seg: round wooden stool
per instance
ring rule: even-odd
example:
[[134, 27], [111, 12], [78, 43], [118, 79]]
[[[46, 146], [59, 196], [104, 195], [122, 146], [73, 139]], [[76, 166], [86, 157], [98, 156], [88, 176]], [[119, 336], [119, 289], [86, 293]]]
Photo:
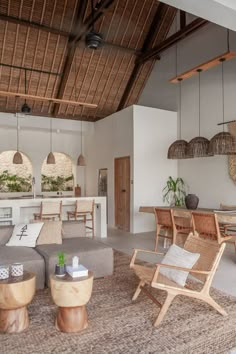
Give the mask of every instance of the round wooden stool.
[[51, 292], [54, 303], [58, 306], [58, 310], [56, 319], [55, 324], [57, 329], [63, 332], [78, 332], [84, 329], [88, 326], [88, 322], [87, 313], [85, 305], [87, 304], [90, 299], [92, 291], [93, 281], [93, 273], [89, 270], [88, 276], [79, 278], [73, 278], [69, 275], [64, 275], [66, 276], [60, 278], [53, 274], [50, 277]]
[[23, 276], [15, 277], [11, 277], [4, 280], [0, 280], [0, 332], [5, 333], [15, 333], [20, 332], [26, 329], [29, 325], [29, 319], [28, 315], [27, 306], [32, 300], [35, 293], [36, 275], [33, 273], [28, 272], [24, 272]]

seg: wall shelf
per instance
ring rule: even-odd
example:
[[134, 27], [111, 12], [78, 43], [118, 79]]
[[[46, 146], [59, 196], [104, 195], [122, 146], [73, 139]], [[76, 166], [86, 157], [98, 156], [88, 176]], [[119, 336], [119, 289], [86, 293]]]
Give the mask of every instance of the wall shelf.
[[220, 59], [225, 59], [226, 61], [232, 59], [236, 57], [236, 52], [234, 52], [228, 51], [214, 58], [195, 67], [194, 68], [183, 73], [178, 75], [175, 77], [169, 80], [169, 82], [173, 83], [177, 83], [181, 80], [180, 79], [184, 80], [198, 74], [198, 70], [201, 69], [199, 70], [205, 71], [218, 65], [221, 63]]

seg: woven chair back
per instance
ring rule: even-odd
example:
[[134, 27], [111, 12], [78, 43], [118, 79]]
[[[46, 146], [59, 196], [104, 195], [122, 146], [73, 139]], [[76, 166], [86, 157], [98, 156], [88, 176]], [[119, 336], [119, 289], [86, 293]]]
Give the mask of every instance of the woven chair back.
[[85, 212], [89, 212], [91, 213], [93, 212], [94, 204], [94, 200], [77, 200], [76, 203], [76, 212], [80, 213], [81, 211], [81, 213]]
[[[193, 269], [195, 269], [205, 271], [210, 271], [212, 268], [215, 260], [218, 255], [219, 251], [221, 247], [225, 248], [225, 244], [221, 244], [221, 245], [216, 241], [215, 241], [208, 239], [204, 239], [200, 237], [196, 234], [190, 233], [185, 243], [184, 248], [186, 250], [193, 253], [199, 253], [200, 255], [199, 259], [193, 267]], [[206, 281], [207, 275], [201, 274], [190, 273], [191, 275], [199, 280], [203, 281], [204, 283], [205, 279]]]
[[193, 224], [193, 228], [194, 232], [196, 231], [199, 235], [200, 237], [207, 238], [213, 240], [219, 240], [219, 231], [217, 225], [217, 221], [215, 215], [212, 213], [202, 213], [192, 212]]
[[228, 211], [232, 210], [236, 210], [236, 205], [230, 205], [220, 204], [220, 209], [225, 210], [230, 210]]
[[169, 228], [173, 228], [173, 216], [171, 210], [171, 209], [155, 208], [155, 211], [156, 223], [165, 227]]
[[61, 206], [62, 202], [60, 201], [49, 202], [43, 201], [41, 205], [41, 212], [43, 215], [52, 214], [60, 214], [61, 212]]

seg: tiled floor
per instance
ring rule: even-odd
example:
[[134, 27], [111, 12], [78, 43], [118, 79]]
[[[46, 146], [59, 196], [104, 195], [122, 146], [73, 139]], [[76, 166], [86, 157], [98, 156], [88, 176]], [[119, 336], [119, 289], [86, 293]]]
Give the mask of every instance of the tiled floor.
[[[118, 230], [114, 229], [108, 229], [108, 235], [107, 239], [102, 239], [102, 242], [107, 244], [115, 249], [131, 255], [134, 248], [142, 248], [151, 250], [154, 248], [155, 236], [155, 232], [142, 233], [136, 234], [132, 234]], [[236, 296], [236, 256], [234, 246], [233, 244], [228, 244], [222, 257], [220, 265], [217, 271], [213, 281], [213, 286], [218, 289], [223, 291], [229, 294]], [[157, 258], [149, 255], [139, 254], [141, 259], [156, 263], [161, 259], [161, 257]], [[162, 252], [162, 251], [166, 252], [166, 249], [163, 249], [160, 244], [159, 251]], [[161, 241], [163, 245], [163, 240], [161, 240]]]

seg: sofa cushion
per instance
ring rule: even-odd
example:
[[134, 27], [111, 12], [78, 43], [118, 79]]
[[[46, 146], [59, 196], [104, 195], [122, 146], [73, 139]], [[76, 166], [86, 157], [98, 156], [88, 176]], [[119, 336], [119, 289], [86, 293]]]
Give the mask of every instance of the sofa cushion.
[[45, 285], [45, 265], [43, 257], [37, 252], [34, 249], [26, 247], [19, 247], [15, 246], [9, 247], [1, 245], [0, 248], [0, 260], [1, 264], [7, 264], [9, 265], [16, 262], [22, 263], [24, 265], [24, 269], [30, 272], [34, 272], [36, 275], [36, 289], [43, 289]]
[[72, 263], [72, 257], [76, 255], [80, 257], [80, 263], [82, 264], [94, 273], [95, 278], [111, 275], [113, 272], [113, 250], [108, 246], [101, 243], [85, 237], [79, 237], [81, 238], [64, 239], [62, 245], [54, 244], [37, 246], [36, 248], [39, 253], [43, 256], [45, 260], [46, 274], [46, 284], [50, 286], [49, 282], [49, 278], [50, 274], [54, 273], [56, 265], [58, 261], [58, 252], [65, 252], [65, 261], [68, 265]]
[[36, 246], [36, 242], [41, 230], [42, 226], [43, 226], [43, 222], [39, 223], [35, 223], [27, 224], [23, 223], [15, 225], [12, 235], [6, 246], [11, 246], [30, 247], [34, 247]]
[[86, 235], [85, 223], [84, 222], [72, 221], [63, 221], [62, 229], [63, 229], [62, 237], [63, 239], [72, 238], [85, 237]]
[[40, 232], [39, 236], [37, 240], [37, 245], [50, 244], [54, 244], [52, 243], [58, 244], [62, 244], [62, 221], [44, 221], [44, 224]]
[[1, 226], [0, 229], [0, 245], [5, 245], [9, 240], [12, 234], [14, 228], [15, 227], [10, 225], [8, 226]]

